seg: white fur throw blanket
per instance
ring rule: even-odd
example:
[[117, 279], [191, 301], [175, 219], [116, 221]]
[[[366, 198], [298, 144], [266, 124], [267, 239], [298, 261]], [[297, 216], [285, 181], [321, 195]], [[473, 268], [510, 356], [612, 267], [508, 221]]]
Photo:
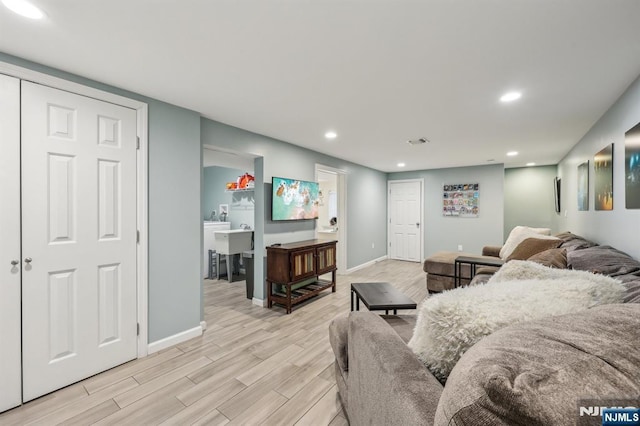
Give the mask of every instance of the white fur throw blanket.
[[438, 379], [445, 380], [459, 359], [468, 349], [485, 336], [501, 328], [516, 323], [540, 318], [577, 312], [597, 305], [622, 302], [625, 290], [621, 282], [612, 278], [583, 271], [553, 269], [532, 262], [522, 261], [509, 261], [484, 285], [459, 288], [427, 298], [419, 308], [418, 317], [413, 336], [408, 345]]

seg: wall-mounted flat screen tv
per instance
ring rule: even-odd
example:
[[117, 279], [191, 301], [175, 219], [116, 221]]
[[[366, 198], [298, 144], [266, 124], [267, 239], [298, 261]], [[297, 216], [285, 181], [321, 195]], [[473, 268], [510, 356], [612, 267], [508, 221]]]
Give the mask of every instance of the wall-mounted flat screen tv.
[[318, 219], [318, 208], [319, 184], [316, 182], [303, 181], [303, 180], [274, 177], [272, 179], [272, 221], [280, 221]]

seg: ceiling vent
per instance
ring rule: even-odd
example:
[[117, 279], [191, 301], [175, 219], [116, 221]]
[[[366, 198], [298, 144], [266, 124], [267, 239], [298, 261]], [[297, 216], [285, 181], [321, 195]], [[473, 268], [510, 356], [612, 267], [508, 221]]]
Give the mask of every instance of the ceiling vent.
[[424, 138], [418, 138], [420, 139], [408, 140], [407, 139], [407, 143], [411, 145], [421, 145], [430, 142], [428, 139]]

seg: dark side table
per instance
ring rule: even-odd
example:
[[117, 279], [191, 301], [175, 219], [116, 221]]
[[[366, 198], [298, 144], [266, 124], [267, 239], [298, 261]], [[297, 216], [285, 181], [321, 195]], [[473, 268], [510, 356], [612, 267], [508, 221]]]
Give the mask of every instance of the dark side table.
[[387, 315], [391, 309], [395, 315], [398, 309], [415, 309], [417, 305], [414, 301], [390, 284], [385, 282], [378, 282], [374, 283], [351, 283], [351, 311], [354, 311], [354, 301], [355, 303], [355, 311], [359, 310], [360, 299], [370, 311], [381, 310], [385, 310]]
[[482, 257], [464, 256], [460, 256], [455, 259], [454, 268], [454, 287], [458, 288], [461, 284], [461, 279], [464, 277], [461, 277], [462, 267], [463, 264], [470, 264], [470, 274], [469, 281], [474, 277], [476, 273], [477, 265], [486, 266], [501, 267], [504, 263], [503, 259], [498, 258]]

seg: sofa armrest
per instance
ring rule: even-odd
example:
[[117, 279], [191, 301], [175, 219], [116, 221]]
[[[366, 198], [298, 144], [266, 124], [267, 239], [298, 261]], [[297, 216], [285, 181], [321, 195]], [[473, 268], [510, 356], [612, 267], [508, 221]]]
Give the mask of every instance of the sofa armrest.
[[377, 424], [392, 425], [423, 424], [433, 424], [435, 413], [443, 388], [439, 381], [433, 376], [393, 329], [379, 315], [369, 312], [352, 312], [349, 318], [348, 343], [349, 373], [348, 416], [351, 425]]
[[500, 257], [500, 251], [502, 247], [500, 246], [484, 246], [482, 250], [482, 254], [483, 256], [487, 256]]

